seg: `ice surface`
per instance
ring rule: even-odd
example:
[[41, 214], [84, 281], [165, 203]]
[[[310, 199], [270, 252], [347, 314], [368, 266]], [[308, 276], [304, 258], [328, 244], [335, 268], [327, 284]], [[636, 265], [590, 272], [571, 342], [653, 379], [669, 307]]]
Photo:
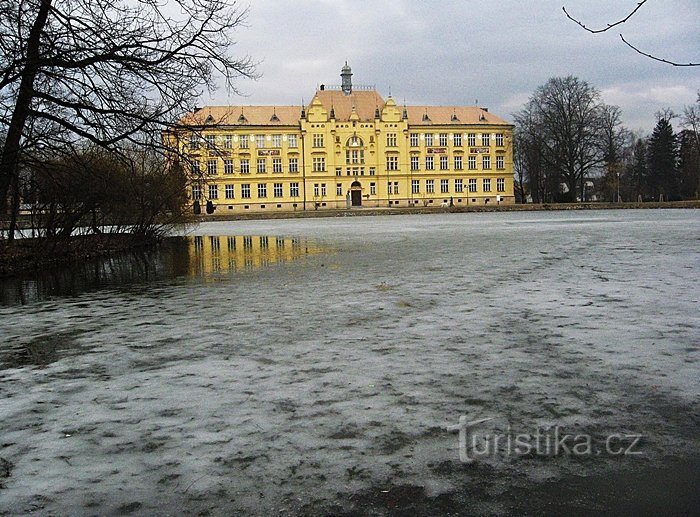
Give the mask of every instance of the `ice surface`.
[[[483, 459], [496, 485], [525, 487], [562, 476], [616, 470], [626, 462], [659, 463], [697, 448], [700, 335], [700, 213], [696, 210], [457, 214], [207, 223], [196, 228], [194, 235], [298, 236], [311, 242], [316, 252], [262, 266], [206, 276], [181, 274], [0, 308], [0, 456], [14, 465], [0, 492], [0, 513], [171, 513], [207, 511], [218, 514], [311, 511], [341, 502], [344, 495], [382, 486], [417, 485], [433, 495], [470, 486], [477, 474], [459, 463], [457, 435], [444, 431], [464, 414], [473, 419], [494, 416], [491, 432], [533, 432], [536, 428], [557, 425], [601, 439], [611, 433], [642, 433], [642, 458], [572, 457], [529, 458], [498, 455]], [[33, 342], [53, 351], [49, 361], [17, 361], [11, 358]], [[488, 511], [501, 512], [496, 496], [483, 502]]]

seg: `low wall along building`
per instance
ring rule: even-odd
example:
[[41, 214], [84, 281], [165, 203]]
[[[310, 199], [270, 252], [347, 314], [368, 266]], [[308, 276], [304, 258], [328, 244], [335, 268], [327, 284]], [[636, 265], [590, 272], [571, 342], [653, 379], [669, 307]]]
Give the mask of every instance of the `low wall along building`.
[[372, 87], [352, 87], [350, 68], [346, 65], [341, 72], [342, 86], [320, 86], [308, 106], [213, 106], [200, 108], [186, 115], [166, 135], [187, 160], [191, 172], [189, 198], [195, 210], [205, 211], [207, 204], [218, 213], [253, 211], [282, 211], [373, 207], [458, 206], [514, 203], [512, 149], [512, 125], [481, 107], [447, 106], [400, 106], [389, 96], [386, 100]]

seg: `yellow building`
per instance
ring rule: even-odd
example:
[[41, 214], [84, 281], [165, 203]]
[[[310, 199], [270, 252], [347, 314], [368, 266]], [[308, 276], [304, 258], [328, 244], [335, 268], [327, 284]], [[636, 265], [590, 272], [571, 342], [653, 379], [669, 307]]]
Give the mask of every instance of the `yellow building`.
[[372, 207], [457, 206], [514, 203], [512, 149], [512, 125], [481, 107], [445, 106], [399, 106], [390, 95], [385, 101], [373, 87], [351, 85], [351, 68], [346, 65], [341, 72], [342, 86], [320, 86], [308, 106], [215, 106], [200, 108], [186, 115], [168, 134], [183, 155], [188, 157], [192, 171], [189, 197], [196, 211], [209, 205], [217, 214], [264, 210], [279, 211]]

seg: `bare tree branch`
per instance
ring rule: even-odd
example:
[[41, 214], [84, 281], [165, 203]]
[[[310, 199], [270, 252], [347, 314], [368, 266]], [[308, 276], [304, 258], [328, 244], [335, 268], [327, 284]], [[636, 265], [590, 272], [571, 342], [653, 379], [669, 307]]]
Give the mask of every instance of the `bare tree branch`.
[[643, 0], [638, 3], [637, 7], [624, 18], [612, 24], [608, 24], [605, 28], [599, 29], [592, 29], [583, 24], [581, 21], [571, 16], [567, 11], [565, 6], [561, 7], [567, 17], [572, 21], [587, 31], [594, 34], [599, 33], [605, 32], [616, 26], [624, 23], [628, 21], [648, 0]]
[[644, 56], [653, 60], [665, 63], [677, 67], [689, 67], [700, 66], [700, 63], [680, 63], [657, 57], [651, 54], [642, 51], [628, 42], [621, 33], [620, 38], [625, 44], [636, 52]]
[[[639, 10], [648, 0], [641, 0], [633, 10], [625, 17], [600, 29], [593, 29], [587, 26], [580, 20], [570, 15], [565, 6], [561, 7], [567, 18], [589, 33], [596, 34], [606, 32], [617, 26], [625, 23], [636, 14]], [[689, 67], [700, 66], [700, 63], [694, 63], [690, 62], [686, 63], [681, 63], [662, 58], [646, 52], [642, 51], [628, 42], [621, 33], [620, 37], [625, 44], [639, 54], [650, 59], [677, 67]]]

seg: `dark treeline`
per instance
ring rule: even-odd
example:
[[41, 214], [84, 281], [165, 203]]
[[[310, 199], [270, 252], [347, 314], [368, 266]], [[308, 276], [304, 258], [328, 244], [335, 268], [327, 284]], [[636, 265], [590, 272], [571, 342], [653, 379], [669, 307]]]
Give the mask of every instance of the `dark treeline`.
[[[523, 109], [514, 115], [515, 123], [514, 148], [516, 197], [521, 201], [540, 203], [585, 201], [669, 201], [698, 199], [700, 188], [700, 91], [696, 103], [685, 108], [679, 116], [668, 110], [657, 113], [657, 123], [650, 136], [636, 135], [622, 125], [620, 107], [605, 104], [595, 88], [575, 77], [552, 78], [537, 89]], [[674, 131], [674, 121], [682, 130]]]

